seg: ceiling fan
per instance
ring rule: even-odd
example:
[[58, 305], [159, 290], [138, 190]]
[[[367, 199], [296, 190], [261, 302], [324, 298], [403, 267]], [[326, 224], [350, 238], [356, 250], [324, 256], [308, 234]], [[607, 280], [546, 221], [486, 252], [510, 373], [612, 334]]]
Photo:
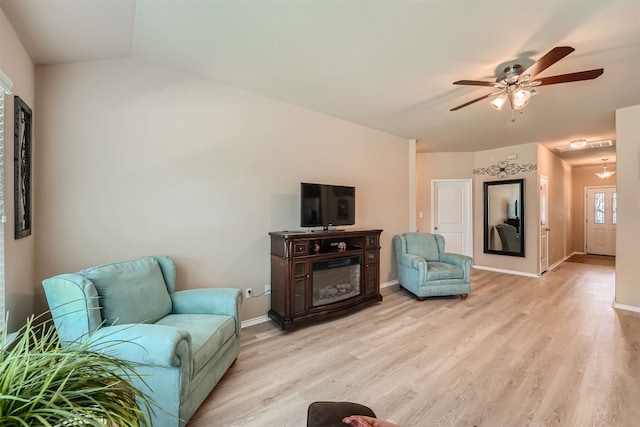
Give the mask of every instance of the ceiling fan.
[[528, 103], [531, 96], [537, 94], [535, 87], [563, 83], [594, 79], [603, 74], [604, 68], [540, 78], [535, 78], [538, 74], [573, 52], [574, 48], [567, 46], [563, 46], [554, 48], [525, 70], [519, 63], [507, 66], [501, 75], [497, 77], [496, 82], [491, 82], [471, 80], [459, 80], [452, 84], [456, 85], [484, 86], [497, 88], [498, 90], [470, 101], [449, 110], [455, 111], [492, 96], [497, 96], [489, 103], [499, 111], [508, 99], [512, 109], [512, 121], [515, 121], [514, 111], [523, 109]]

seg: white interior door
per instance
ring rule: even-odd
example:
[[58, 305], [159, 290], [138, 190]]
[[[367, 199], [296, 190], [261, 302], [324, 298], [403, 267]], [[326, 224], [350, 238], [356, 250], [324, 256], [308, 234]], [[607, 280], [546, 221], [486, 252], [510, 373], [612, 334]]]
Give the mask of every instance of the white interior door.
[[586, 216], [586, 236], [585, 240], [586, 244], [585, 252], [592, 254], [607, 255], [615, 255], [616, 239], [617, 205], [617, 195], [615, 186], [608, 186], [604, 187], [586, 187], [586, 204], [585, 208]]
[[447, 252], [473, 256], [472, 209], [472, 180], [432, 180], [432, 198], [431, 202], [432, 212], [431, 222], [434, 233], [441, 234], [445, 239], [445, 248]]
[[548, 268], [548, 249], [549, 245], [548, 234], [550, 230], [548, 224], [549, 211], [548, 200], [549, 200], [548, 193], [548, 177], [541, 175], [540, 178], [540, 193], [539, 197], [540, 201], [540, 267], [539, 272], [544, 273]]

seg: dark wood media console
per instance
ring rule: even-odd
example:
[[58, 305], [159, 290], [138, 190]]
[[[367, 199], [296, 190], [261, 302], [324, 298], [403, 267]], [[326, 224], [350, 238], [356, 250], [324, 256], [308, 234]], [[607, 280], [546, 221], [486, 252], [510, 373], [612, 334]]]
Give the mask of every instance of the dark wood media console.
[[271, 308], [267, 315], [285, 330], [290, 330], [300, 325], [321, 321], [352, 312], [357, 309], [383, 300], [380, 291], [380, 235], [383, 230], [353, 230], [331, 231], [295, 232], [282, 231], [269, 233], [271, 237]]

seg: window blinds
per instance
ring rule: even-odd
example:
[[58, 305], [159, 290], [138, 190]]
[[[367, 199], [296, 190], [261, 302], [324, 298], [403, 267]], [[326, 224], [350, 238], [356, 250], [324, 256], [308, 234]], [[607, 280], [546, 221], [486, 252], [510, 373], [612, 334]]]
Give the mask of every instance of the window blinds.
[[5, 152], [4, 137], [5, 133], [4, 128], [4, 102], [5, 94], [10, 94], [14, 83], [7, 77], [5, 73], [0, 70], [0, 330], [3, 330], [6, 318], [5, 299], [5, 236], [4, 223], [6, 222], [5, 205], [4, 167]]

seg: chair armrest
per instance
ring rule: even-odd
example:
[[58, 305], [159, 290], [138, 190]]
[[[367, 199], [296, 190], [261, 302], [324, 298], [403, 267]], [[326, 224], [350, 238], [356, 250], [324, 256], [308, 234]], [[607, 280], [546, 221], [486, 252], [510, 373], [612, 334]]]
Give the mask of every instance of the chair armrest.
[[92, 282], [79, 274], [61, 274], [42, 281], [48, 305], [61, 342], [73, 342], [81, 339], [100, 327], [102, 323], [98, 294]]
[[125, 324], [121, 325], [108, 326], [100, 328], [90, 335], [91, 349], [109, 354], [120, 359], [139, 364], [166, 367], [186, 367], [185, 371], [190, 374], [192, 357], [191, 350], [191, 335], [186, 331], [166, 325], [142, 324]]
[[450, 253], [443, 253], [440, 258], [441, 262], [450, 264], [455, 265], [463, 269], [465, 281], [470, 279], [470, 270], [473, 263], [473, 258], [465, 255]]
[[174, 314], [212, 314], [236, 316], [242, 303], [242, 294], [239, 289], [229, 288], [202, 288], [200, 289], [184, 290], [173, 293], [171, 296]]
[[400, 260], [401, 265], [412, 268], [419, 269], [421, 263], [425, 269], [429, 266], [425, 259], [419, 256], [410, 254], [403, 254]]
[[443, 262], [455, 265], [464, 269], [468, 264], [469, 268], [470, 268], [474, 260], [470, 257], [465, 255], [450, 253], [443, 253], [440, 258], [441, 262]]
[[240, 310], [243, 300], [242, 292], [238, 289], [232, 288], [203, 288], [199, 289], [184, 290], [176, 292], [171, 295], [173, 306], [173, 314], [204, 314], [223, 315], [234, 316], [236, 323], [236, 335], [240, 336]]

